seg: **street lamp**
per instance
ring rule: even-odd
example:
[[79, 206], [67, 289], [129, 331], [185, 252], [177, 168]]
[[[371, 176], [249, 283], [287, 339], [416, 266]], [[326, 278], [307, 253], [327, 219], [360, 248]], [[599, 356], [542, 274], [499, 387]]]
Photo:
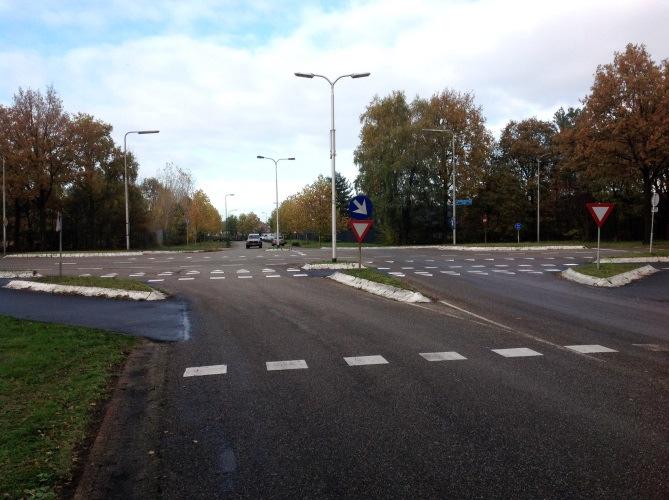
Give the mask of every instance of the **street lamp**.
[[540, 160], [546, 157], [548, 155], [546, 154], [538, 156], [536, 159], [537, 163], [537, 242], [540, 242]]
[[267, 159], [273, 161], [275, 165], [275, 184], [276, 206], [276, 241], [277, 249], [280, 249], [280, 242], [279, 219], [279, 210], [278, 187], [278, 162], [283, 161], [293, 161], [296, 159], [293, 157], [275, 159], [267, 157], [261, 155], [257, 155], [257, 159]]
[[[452, 244], [456, 246], [456, 223], [457, 225], [456, 216], [456, 175], [455, 152], [455, 133], [450, 130], [444, 129], [423, 129], [423, 132], [434, 132], [451, 134], [452, 158]], [[440, 126], [443, 122], [443, 119], [440, 119]]]
[[6, 254], [7, 243], [6, 238], [6, 228], [7, 224], [6, 215], [6, 204], [5, 181], [5, 158], [3, 154], [2, 159], [2, 222], [3, 244], [3, 258]]
[[303, 78], [307, 78], [311, 79], [317, 77], [325, 79], [331, 85], [331, 119], [330, 142], [331, 174], [331, 192], [332, 236], [332, 262], [336, 262], [337, 258], [336, 253], [336, 204], [335, 167], [336, 147], [335, 136], [334, 113], [334, 85], [342, 78], [349, 77], [354, 79], [368, 77], [371, 73], [354, 73], [339, 76], [333, 81], [322, 75], [311, 73], [303, 73], [295, 72], [295, 76]]
[[143, 130], [139, 131], [130, 131], [124, 134], [124, 179], [125, 201], [125, 222], [126, 244], [126, 249], [130, 251], [130, 237], [129, 214], [128, 196], [127, 163], [127, 136], [130, 134], [137, 134], [141, 135], [146, 134], [156, 134], [160, 132], [157, 130]]
[[228, 222], [228, 216], [227, 201], [227, 197], [236, 195], [233, 193], [228, 193], [224, 195], [225, 209], [225, 217], [226, 235], [229, 239]]

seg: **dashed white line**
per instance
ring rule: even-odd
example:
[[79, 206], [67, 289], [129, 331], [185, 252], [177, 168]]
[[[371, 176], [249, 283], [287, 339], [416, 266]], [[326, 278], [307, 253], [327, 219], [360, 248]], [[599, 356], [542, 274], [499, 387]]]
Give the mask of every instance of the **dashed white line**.
[[388, 362], [383, 356], [379, 355], [373, 355], [369, 356], [344, 357], [345, 362], [350, 366], [374, 365], [379, 364], [388, 364]]
[[296, 274], [291, 275], [294, 277], [307, 277], [308, 275], [309, 274], [301, 273], [298, 273]]
[[432, 362], [437, 361], [445, 361], [464, 360], [468, 359], [456, 352], [450, 351], [452, 352], [443, 352], [421, 353], [418, 354], [428, 361]]
[[280, 275], [276, 274], [266, 274], [265, 277], [268, 278], [280, 278]]
[[193, 277], [180, 277], [179, 276], [178, 281], [180, 281], [195, 280], [195, 278]]
[[220, 280], [227, 279], [223, 276], [210, 276], [209, 279], [212, 280]]
[[510, 348], [506, 349], [492, 349], [492, 351], [504, 357], [523, 357], [538, 356], [542, 356], [542, 354], [531, 349], [527, 348]]
[[603, 353], [618, 352], [616, 350], [599, 345], [569, 345], [565, 347], [576, 352], [585, 354], [596, 353]]
[[308, 368], [307, 364], [305, 360], [288, 360], [284, 361], [276, 361], [266, 362], [267, 371], [289, 370], [300, 369], [306, 369]]
[[164, 282], [164, 279], [150, 279], [146, 281], [150, 283], [160, 282]]
[[237, 279], [250, 279], [254, 277], [250, 275], [241, 275], [237, 277], [239, 278]]
[[187, 368], [184, 372], [183, 377], [189, 377], [210, 375], [227, 374], [227, 365], [209, 365], [211, 366], [191, 367]]

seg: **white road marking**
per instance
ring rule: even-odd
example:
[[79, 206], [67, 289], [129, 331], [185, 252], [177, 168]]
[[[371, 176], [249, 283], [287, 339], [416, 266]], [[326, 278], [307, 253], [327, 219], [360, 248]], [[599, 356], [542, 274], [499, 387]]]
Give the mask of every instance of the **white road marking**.
[[412, 270], [415, 268], [410, 266], [404, 266], [406, 267], [401, 267], [401, 269], [406, 270]]
[[391, 268], [387, 267], [378, 267], [377, 270], [388, 270]]
[[504, 264], [497, 264], [493, 266], [497, 267], [509, 267], [508, 265]]
[[187, 368], [184, 372], [183, 377], [190, 377], [199, 376], [210, 375], [227, 374], [227, 365], [209, 365], [211, 366], [191, 367]]
[[130, 264], [133, 262], [127, 261], [117, 261], [119, 262], [114, 262], [114, 264]]
[[483, 260], [489, 261], [493, 261], [496, 259], [492, 258], [487, 258]]
[[395, 262], [392, 260], [388, 260], [384, 262], [388, 263], [392, 263], [391, 264]]
[[449, 265], [448, 267], [452, 269], [458, 268], [462, 268], [464, 266], [458, 265]]
[[467, 258], [463, 260], [470, 261], [474, 262], [476, 260], [473, 258]]
[[129, 274], [128, 276], [131, 277], [142, 277], [146, 274], [142, 272], [142, 273]]
[[572, 256], [567, 256], [563, 258], [568, 259], [574, 260], [576, 258]]
[[436, 266], [425, 266], [425, 269], [438, 269], [438, 267]]
[[80, 274], [79, 277], [89, 277], [92, 275], [90, 274]]
[[669, 346], [663, 346], [659, 344], [631, 344], [637, 347], [640, 347], [655, 352], [669, 352]]
[[116, 274], [118, 273], [112, 273], [103, 275], [99, 276], [102, 278], [113, 278], [119, 275]]
[[421, 271], [417, 271], [414, 273], [421, 276], [432, 277], [433, 277], [433, 274], [429, 273], [430, 272]]
[[569, 345], [565, 347], [576, 352], [587, 354], [596, 353], [614, 352], [618, 352], [618, 351], [599, 345]]
[[223, 276], [210, 276], [209, 279], [212, 280], [222, 280], [226, 278]]
[[470, 267], [475, 268], [483, 268], [486, 266], [482, 265], [473, 265]]
[[460, 276], [461, 274], [457, 272], [453, 271], [440, 271], [440, 273], [445, 274], [447, 274], [455, 276]]
[[236, 271], [237, 274], [242, 274], [249, 273], [251, 272], [245, 269], [241, 269]]
[[81, 267], [76, 269], [80, 270], [101, 270], [104, 268], [100, 267]]
[[200, 274], [200, 271], [192, 270], [191, 271], [187, 271], [186, 274], [189, 275], [193, 275]]
[[400, 272], [389, 272], [388, 274], [395, 276], [401, 277], [405, 277], [405, 274]]
[[159, 273], [158, 276], [172, 276], [173, 274], [173, 272], [162, 272], [164, 273]]
[[548, 267], [552, 267], [555, 265], [551, 263], [547, 264], [541, 264], [541, 266]]
[[248, 278], [249, 279], [253, 278], [253, 276], [249, 275], [241, 275], [237, 277], [240, 279], [244, 279]]
[[413, 263], [415, 261], [413, 260], [406, 260], [405, 262], [409, 263]]
[[195, 278], [193, 277], [179, 277], [178, 280], [180, 281], [195, 280]]
[[518, 265], [518, 267], [532, 267], [532, 265], [530, 264], [522, 264]]
[[266, 268], [261, 270], [263, 271], [261, 272], [266, 273], [275, 273], [276, 271], [274, 269]]
[[308, 275], [309, 274], [301, 273], [298, 273], [296, 274], [291, 275], [294, 277], [307, 277]]
[[387, 364], [388, 362], [383, 356], [377, 355], [373, 355], [369, 356], [344, 357], [345, 362], [350, 366], [372, 365], [379, 364]]
[[280, 275], [276, 274], [265, 274], [266, 278], [280, 278]]
[[285, 361], [278, 361], [266, 362], [267, 371], [287, 370], [302, 369], [306, 369], [308, 368], [307, 364], [305, 360], [289, 360]]
[[563, 265], [567, 266], [578, 266], [578, 264], [574, 263], [567, 263]]
[[211, 271], [210, 274], [224, 274], [225, 272], [221, 270], [213, 270], [215, 271]]
[[300, 269], [293, 268], [289, 268], [288, 267], [287, 272], [300, 272]]
[[550, 272], [561, 272], [561, 270], [560, 269], [556, 269], [552, 268], [554, 269], [545, 269], [545, 271]]
[[456, 352], [434, 352], [432, 353], [420, 353], [418, 354], [428, 361], [446, 361], [463, 360], [468, 359]]
[[531, 271], [527, 271], [531, 274], [543, 274], [543, 272], [541, 271], [537, 271], [529, 270]]
[[542, 354], [528, 348], [510, 348], [508, 349], [492, 349], [492, 351], [504, 357], [523, 357], [538, 356], [542, 356]]
[[162, 282], [165, 280], [163, 279], [151, 279], [147, 280], [147, 282], [152, 283], [158, 282]]
[[434, 262], [434, 259], [426, 259], [425, 262]]

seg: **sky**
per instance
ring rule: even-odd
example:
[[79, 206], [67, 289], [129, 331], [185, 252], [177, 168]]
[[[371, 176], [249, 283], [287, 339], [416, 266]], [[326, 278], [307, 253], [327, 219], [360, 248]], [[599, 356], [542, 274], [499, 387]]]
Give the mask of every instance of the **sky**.
[[52, 84], [70, 113], [84, 112], [112, 125], [114, 140], [122, 146], [125, 131], [159, 128], [159, 135], [128, 135], [128, 146], [140, 163], [140, 178], [153, 176], [169, 161], [191, 171], [197, 184], [224, 216], [226, 192], [229, 215], [253, 211], [265, 220], [275, 206], [275, 167], [271, 161], [257, 159], [257, 154], [276, 158], [294, 156], [296, 161], [278, 163], [279, 200], [295, 193], [322, 174], [329, 176], [330, 85], [324, 80], [296, 78], [294, 72], [318, 73], [333, 79], [343, 74], [370, 72], [370, 78], [342, 78], [335, 86], [335, 123], [337, 143], [337, 171], [352, 181], [358, 173], [352, 155], [359, 142], [360, 116], [374, 96], [384, 97], [395, 90], [426, 98], [447, 88], [473, 94], [495, 136], [508, 121], [536, 117], [550, 120], [559, 107], [577, 106], [588, 93], [598, 64], [606, 64], [629, 43], [644, 43], [655, 61], [669, 58], [669, 2], [665, 0], [411, 0], [309, 1], [281, 0], [161, 1], [127, 0], [0, 0], [0, 105], [10, 105], [18, 87], [43, 90]]

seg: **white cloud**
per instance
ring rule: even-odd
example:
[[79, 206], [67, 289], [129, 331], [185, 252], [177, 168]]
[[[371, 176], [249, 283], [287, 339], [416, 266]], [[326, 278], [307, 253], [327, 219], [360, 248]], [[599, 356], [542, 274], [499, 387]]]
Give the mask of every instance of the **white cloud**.
[[[536, 116], [549, 119], [558, 106], [576, 105], [588, 91], [597, 64], [606, 63], [629, 42], [646, 43], [656, 61], [667, 56], [669, 5], [660, 1], [575, 1], [548, 2], [520, 1], [371, 1], [350, 3], [340, 10], [327, 11], [311, 6], [295, 12], [279, 12], [273, 3], [258, 2], [245, 9], [237, 3], [223, 13], [217, 5], [204, 2], [184, 12], [181, 2], [168, 3], [160, 13], [150, 13], [135, 2], [116, 3], [114, 9], [130, 20], [167, 23], [163, 33], [125, 39], [122, 43], [93, 43], [60, 52], [39, 53], [32, 47], [0, 49], [0, 71], [9, 77], [0, 83], [0, 101], [7, 103], [18, 86], [38, 88], [52, 83], [63, 98], [67, 110], [88, 112], [114, 125], [116, 141], [122, 142], [123, 132], [140, 128], [160, 128], [159, 136], [132, 137], [128, 144], [141, 161], [141, 175], [149, 176], [169, 160], [189, 169], [222, 212], [225, 192], [235, 192], [234, 206], [241, 211], [271, 212], [274, 201], [274, 165], [256, 159], [256, 155], [278, 156], [295, 155], [298, 161], [280, 165], [279, 186], [281, 198], [312, 182], [318, 174], [329, 175], [329, 87], [325, 81], [294, 78], [294, 70], [334, 75], [371, 70], [371, 78], [340, 81], [336, 87], [337, 168], [352, 180], [357, 175], [351, 157], [359, 139], [359, 116], [374, 95], [385, 95], [396, 89], [405, 90], [408, 97], [428, 96], [447, 87], [474, 92], [492, 129], [497, 132], [508, 120]], [[261, 12], [296, 21], [296, 28], [263, 43], [246, 46], [228, 44], [227, 27], [233, 26], [235, 11], [249, 27], [249, 38], [261, 41], [266, 27], [253, 31], [254, 15]], [[222, 33], [198, 37], [193, 27], [204, 18], [221, 22]], [[85, 8], [76, 22], [103, 29], [106, 17], [97, 11]], [[73, 23], [71, 18], [47, 12], [48, 23]]]

